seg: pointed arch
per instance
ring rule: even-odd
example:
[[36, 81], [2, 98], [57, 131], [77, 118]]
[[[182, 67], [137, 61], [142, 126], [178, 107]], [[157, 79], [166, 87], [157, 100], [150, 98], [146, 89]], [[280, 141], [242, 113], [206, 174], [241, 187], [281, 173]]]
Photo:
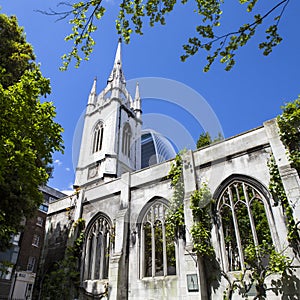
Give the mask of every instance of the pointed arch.
[[274, 229], [274, 222], [270, 206], [270, 194], [266, 188], [258, 181], [251, 177], [238, 174], [233, 174], [221, 183], [214, 194], [214, 199], [216, 199], [215, 210], [216, 223], [217, 227], [223, 266], [225, 271], [237, 271], [245, 268], [245, 250], [249, 245], [257, 246], [265, 242], [272, 245], [277, 239]]
[[112, 224], [110, 220], [106, 215], [102, 213], [98, 213], [90, 222], [86, 229], [85, 236], [85, 242], [83, 254], [84, 254], [83, 261], [83, 280], [95, 280], [106, 279], [108, 278], [109, 260], [111, 250], [111, 246]]
[[152, 277], [172, 275], [176, 275], [176, 265], [175, 242], [167, 233], [166, 222], [166, 217], [169, 206], [167, 200], [159, 197], [154, 197], [144, 206], [138, 218], [138, 224], [140, 240], [140, 277]]
[[131, 141], [132, 133], [130, 125], [127, 123], [126, 122], [123, 128], [122, 137], [122, 153], [127, 156], [130, 157], [130, 151]]
[[104, 129], [103, 122], [99, 121], [94, 128], [93, 132], [93, 136], [92, 153], [94, 153], [98, 152], [102, 149], [103, 137], [103, 133]]

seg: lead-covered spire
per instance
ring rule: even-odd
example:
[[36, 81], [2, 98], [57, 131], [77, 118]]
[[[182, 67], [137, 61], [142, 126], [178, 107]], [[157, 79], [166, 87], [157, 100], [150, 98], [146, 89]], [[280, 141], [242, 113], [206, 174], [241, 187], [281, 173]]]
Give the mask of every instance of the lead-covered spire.
[[124, 84], [126, 83], [122, 68], [121, 48], [122, 41], [121, 38], [119, 38], [118, 45], [115, 57], [114, 64], [113, 68], [109, 77], [107, 83], [113, 83], [117, 84], [119, 83]]

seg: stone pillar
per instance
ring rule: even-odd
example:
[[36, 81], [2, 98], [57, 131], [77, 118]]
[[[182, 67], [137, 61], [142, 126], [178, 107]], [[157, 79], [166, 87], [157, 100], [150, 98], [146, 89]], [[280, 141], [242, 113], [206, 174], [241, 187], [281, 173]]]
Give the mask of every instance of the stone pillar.
[[130, 189], [130, 173], [126, 173], [121, 176], [120, 197], [120, 209], [117, 214], [115, 221], [115, 236], [114, 241], [115, 241], [113, 254], [110, 260], [109, 273], [109, 282], [110, 286], [109, 299], [111, 300], [118, 299], [122, 299], [126, 300], [128, 297], [128, 264], [127, 260], [128, 255], [129, 231], [128, 229], [129, 225], [129, 211]]
[[190, 235], [192, 224], [193, 226], [193, 219], [192, 212], [190, 208], [191, 203], [190, 198], [192, 194], [196, 189], [197, 188], [196, 181], [197, 183], [194, 163], [193, 154], [191, 150], [185, 152], [182, 157], [183, 163], [183, 169], [184, 191], [184, 214], [186, 230], [186, 246], [190, 252], [192, 250], [193, 246], [191, 234]]
[[82, 206], [84, 195], [84, 191], [82, 190], [76, 190], [75, 195], [72, 197], [75, 197], [74, 202], [75, 207], [74, 210], [74, 221], [75, 221], [82, 217]]
[[290, 204], [293, 209], [294, 218], [297, 223], [300, 219], [300, 180], [297, 171], [291, 167], [287, 154], [287, 150], [284, 146], [280, 139], [279, 132], [279, 128], [276, 119], [272, 119], [272, 120], [265, 122], [264, 125], [272, 150], [282, 181], [288, 200]]
[[115, 222], [115, 248], [113, 252], [112, 256], [110, 260], [109, 273], [109, 278], [110, 290], [109, 299], [113, 300], [122, 299], [126, 300], [128, 296], [128, 285], [127, 270], [128, 268], [126, 260], [127, 243], [130, 242], [127, 240], [128, 236], [128, 219], [127, 209], [123, 209], [118, 212]]
[[[73, 195], [69, 196], [71, 204], [70, 205], [72, 210], [74, 206], [73, 216], [72, 218], [75, 223], [79, 218], [83, 217], [82, 216], [82, 206], [84, 195], [84, 191], [82, 190], [76, 190], [76, 191]], [[68, 237], [67, 246], [73, 246], [73, 244], [78, 232], [78, 227], [74, 228], [73, 223], [70, 229]]]
[[[195, 169], [193, 153], [191, 149], [182, 155], [183, 163], [183, 169], [184, 191], [184, 214], [186, 230], [186, 252], [185, 254], [186, 260], [190, 260], [190, 256], [193, 248], [193, 244], [191, 234], [190, 234], [193, 223], [192, 209], [190, 209], [191, 203], [190, 198], [192, 194], [197, 188], [197, 179]], [[203, 258], [197, 258], [198, 266], [199, 292], [199, 299], [204, 300], [208, 299], [206, 277], [204, 266]], [[186, 272], [182, 272], [181, 282], [185, 281], [184, 285], [186, 285]]]

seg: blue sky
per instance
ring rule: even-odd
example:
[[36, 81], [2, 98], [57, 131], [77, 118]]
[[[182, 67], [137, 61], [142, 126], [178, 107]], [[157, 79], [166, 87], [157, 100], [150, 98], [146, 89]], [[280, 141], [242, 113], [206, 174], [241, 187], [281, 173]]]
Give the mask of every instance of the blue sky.
[[[263, 32], [258, 32], [258, 35], [236, 54], [237, 64], [230, 72], [226, 72], [223, 65], [216, 62], [208, 73], [203, 73], [202, 68], [205, 62], [205, 54], [201, 53], [189, 59], [184, 64], [180, 60], [180, 55], [183, 54], [182, 47], [189, 37], [194, 35], [198, 16], [192, 12], [193, 8], [191, 4], [184, 6], [180, 5], [166, 18], [167, 26], [145, 27], [144, 36], [133, 36], [130, 45], [123, 45], [122, 53], [123, 59], [123, 68], [127, 80], [144, 77], [160, 77], [174, 80], [196, 91], [205, 99], [219, 120], [225, 137], [229, 137], [262, 125], [263, 122], [280, 114], [280, 106], [286, 102], [294, 100], [300, 92], [299, 83], [299, 59], [300, 47], [298, 14], [300, 7], [299, 1], [291, 0], [281, 21], [279, 31], [284, 41], [266, 58], [256, 46], [261, 41]], [[60, 57], [72, 47], [69, 43], [64, 42], [64, 38], [70, 31], [71, 26], [64, 21], [56, 22], [54, 18], [39, 14], [34, 10], [45, 10], [50, 7], [54, 8], [57, 2], [52, 0], [6, 0], [2, 5], [2, 13], [18, 16], [19, 24], [25, 28], [27, 39], [33, 46], [44, 76], [51, 79], [52, 93], [48, 99], [54, 102], [57, 109], [57, 120], [64, 128], [65, 155], [54, 154], [55, 170], [49, 185], [60, 190], [68, 190], [73, 183], [74, 173], [72, 158], [72, 142], [76, 124], [85, 108], [94, 77], [98, 78], [97, 89], [98, 94], [104, 88], [112, 67], [118, 39], [114, 26], [119, 2], [113, 0], [106, 0], [107, 13], [98, 25], [99, 29], [95, 34], [96, 46], [93, 54], [88, 62], [83, 62], [79, 69], [71, 67], [66, 73], [58, 70], [61, 63]], [[166, 123], [169, 116], [185, 127], [195, 141], [201, 132], [201, 128], [190, 115], [191, 110], [183, 111], [173, 106], [168, 108], [163, 101], [157, 100], [144, 101], [143, 113], [148, 116], [155, 115], [165, 116]], [[226, 2], [222, 32], [236, 30], [236, 24], [242, 24], [246, 22], [239, 6], [230, 1]], [[266, 9], [261, 2], [256, 10]], [[141, 96], [143, 99], [143, 89], [141, 85]], [[274, 4], [278, 1], [266, 1]], [[202, 120], [196, 120], [201, 124]]]

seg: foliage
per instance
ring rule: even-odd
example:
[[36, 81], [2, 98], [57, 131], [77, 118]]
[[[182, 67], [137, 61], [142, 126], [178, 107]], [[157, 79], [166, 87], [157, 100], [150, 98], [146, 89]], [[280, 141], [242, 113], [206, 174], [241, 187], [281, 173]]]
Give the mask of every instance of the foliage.
[[280, 129], [280, 137], [283, 143], [289, 151], [289, 158], [291, 162], [292, 167], [294, 167], [300, 175], [300, 130], [299, 132], [300, 126], [300, 94], [295, 101], [288, 103], [284, 106], [282, 108], [283, 111], [281, 115], [277, 117], [278, 125]]
[[291, 264], [291, 260], [283, 254], [276, 252], [273, 246], [267, 243], [262, 243], [256, 247], [250, 244], [245, 250], [245, 262], [250, 271], [249, 277], [251, 285], [255, 283], [257, 294], [256, 298], [260, 299], [264, 299], [266, 296], [266, 290], [265, 281], [267, 277], [271, 275], [276, 274], [282, 275], [289, 268]]
[[210, 135], [208, 132], [206, 132], [201, 134], [200, 135], [198, 139], [197, 144], [196, 146], [198, 150], [200, 148], [202, 147], [210, 145], [212, 142]]
[[9, 86], [15, 84], [19, 80], [26, 70], [31, 69], [34, 65], [33, 61], [35, 58], [31, 45], [26, 42], [25, 36], [23, 32], [23, 28], [19, 27], [15, 16], [9, 17], [3, 14], [0, 14], [0, 38], [1, 42], [0, 51], [0, 75], [0, 83], [5, 89]]
[[173, 196], [171, 200], [171, 204], [167, 214], [166, 223], [166, 231], [167, 237], [172, 237], [179, 236], [181, 232], [181, 229], [184, 225], [184, 207], [183, 203], [184, 197], [184, 185], [182, 175], [182, 161], [181, 154], [177, 154], [172, 165], [168, 176], [171, 180], [171, 185], [174, 191]]
[[[14, 226], [7, 225], [6, 222], [6, 215], [4, 211], [0, 211], [0, 242], [1, 240], [0, 247], [0, 251], [4, 251], [7, 247], [9, 247], [12, 235], [17, 234], [17, 232], [18, 232]], [[2, 260], [0, 263], [3, 263]]]
[[270, 177], [270, 181], [269, 188], [275, 200], [277, 205], [279, 204], [282, 206], [287, 223], [288, 235], [287, 237], [290, 244], [294, 249], [298, 249], [300, 241], [299, 236], [297, 225], [293, 217], [293, 210], [288, 201], [279, 172], [277, 165], [273, 156], [271, 156], [268, 166], [269, 166]]
[[85, 219], [78, 219], [73, 225], [74, 229], [76, 232], [76, 238], [72, 246], [68, 246], [64, 259], [55, 263], [53, 270], [50, 273], [46, 275], [44, 280], [42, 294], [42, 299], [70, 299], [74, 293], [74, 297], [78, 297], [78, 291], [80, 284], [80, 260], [84, 239]]
[[243, 182], [236, 181], [230, 185], [219, 203], [220, 204], [218, 212], [220, 216], [220, 224], [223, 232], [229, 271], [238, 271], [242, 269], [245, 255], [245, 250], [248, 246], [266, 243], [272, 244], [272, 240], [267, 217], [264, 205], [258, 191], [257, 191], [251, 186]]
[[[176, 268], [175, 250], [174, 235], [168, 233], [168, 227], [166, 231], [165, 243], [164, 240], [164, 236], [162, 222], [156, 219], [153, 226], [149, 223], [144, 224], [144, 236], [145, 248], [144, 263], [145, 277], [159, 276], [164, 275], [174, 275], [170, 274], [170, 270], [175, 270]], [[166, 256], [167, 274], [164, 274], [164, 270], [163, 266], [165, 257], [164, 256], [164, 251], [166, 251]], [[155, 255], [155, 261], [152, 261], [152, 257], [153, 243], [154, 241]], [[152, 274], [153, 270], [152, 269], [153, 264], [155, 265], [154, 270], [155, 274]], [[154, 239], [151, 238], [154, 233]]]
[[206, 133], [201, 133], [198, 139], [196, 147], [198, 149], [202, 147], [207, 146], [213, 143], [220, 141], [224, 139], [221, 133], [219, 133], [218, 137], [214, 138], [213, 140], [208, 132], [204, 132]]
[[[277, 120], [280, 131], [280, 139], [288, 150], [289, 159], [292, 167], [294, 167], [300, 176], [300, 130], [299, 132], [300, 124], [300, 95], [298, 98], [282, 107], [283, 113], [277, 117]], [[284, 189], [277, 165], [276, 164], [274, 158], [271, 158], [269, 165], [270, 175], [271, 175], [270, 184], [270, 190], [278, 199], [282, 205], [287, 222], [288, 232], [288, 239], [292, 247], [297, 251], [299, 251], [300, 241], [298, 224], [295, 223], [293, 216], [293, 210], [289, 203], [286, 195]]]
[[0, 145], [0, 223], [6, 225], [0, 229], [0, 245], [2, 250], [9, 246], [8, 242], [12, 233], [18, 232], [21, 227], [21, 222], [24, 217], [30, 217], [42, 202], [42, 194], [38, 191], [38, 187], [46, 183], [50, 174], [53, 151], [63, 151], [61, 132], [62, 134], [62, 127], [54, 121], [55, 115], [55, 108], [51, 102], [41, 102], [39, 98], [50, 94], [50, 80], [43, 77], [37, 64], [30, 60], [34, 58], [31, 45], [26, 43], [22, 28], [18, 27], [15, 17], [9, 18], [1, 13], [0, 18], [1, 34], [0, 61], [0, 107], [1, 115], [0, 136], [1, 140]]
[[10, 261], [6, 261], [4, 260], [0, 262], [0, 278], [5, 278], [5, 274], [6, 276], [9, 272], [9, 268], [11, 268], [15, 265]]
[[248, 293], [253, 285], [255, 286], [256, 292], [254, 299], [267, 299], [266, 291], [273, 288], [266, 287], [266, 281], [267, 277], [277, 274], [283, 277], [291, 267], [292, 260], [286, 256], [274, 250], [274, 245], [264, 242], [256, 247], [253, 244], [246, 247], [245, 252], [245, 260], [246, 268], [237, 276], [232, 281], [227, 274], [223, 274], [229, 284], [224, 294], [224, 299], [231, 299], [235, 290], [238, 290], [239, 294], [244, 298], [248, 298]]
[[73, 225], [74, 229], [78, 230], [77, 231], [77, 237], [74, 242], [74, 245], [68, 249], [77, 259], [81, 253], [84, 240], [84, 234], [85, 224], [85, 220], [81, 218], [79, 218]]
[[270, 176], [269, 189], [272, 195], [275, 202], [275, 205], [278, 206], [283, 199], [284, 203], [286, 198], [286, 195], [279, 172], [275, 159], [273, 155], [270, 155], [270, 158], [268, 164]]
[[[252, 186], [236, 182], [228, 188], [228, 194], [223, 195], [221, 208], [219, 212], [221, 216], [221, 227], [223, 231], [224, 238], [229, 271], [239, 271], [232, 274], [221, 271], [221, 275], [227, 280], [228, 285], [224, 293], [224, 299], [232, 299], [234, 292], [238, 292], [243, 298], [247, 298], [251, 288], [255, 286], [256, 294], [255, 299], [266, 299], [266, 293], [269, 289], [278, 294], [278, 289], [266, 285], [266, 278], [272, 275], [279, 274], [278, 281], [283, 282], [283, 278], [291, 265], [291, 260], [281, 253], [278, 253], [273, 245], [267, 217], [264, 205], [258, 192]], [[239, 250], [242, 252], [240, 255]]]
[[211, 232], [212, 226], [211, 211], [211, 207], [212, 197], [209, 189], [206, 183], [203, 183], [202, 186], [191, 195], [191, 208], [193, 216], [194, 222], [191, 231], [192, 236], [194, 244], [194, 249], [198, 255], [206, 257], [210, 257], [214, 254], [214, 250], [211, 244]]
[[280, 43], [282, 39], [278, 33], [278, 28], [279, 22], [289, 1], [290, 0], [284, 0], [272, 7], [262, 15], [260, 14], [254, 14], [253, 8], [259, 0], [239, 0], [240, 4], [247, 4], [246, 10], [252, 16], [252, 22], [241, 25], [236, 31], [231, 32], [221, 35], [215, 33], [220, 25], [221, 16], [222, 12], [221, 7], [223, 3], [222, 1], [212, 0], [210, 1], [197, 1], [198, 5], [198, 14], [202, 15], [202, 20], [203, 24], [197, 26], [196, 30], [199, 35], [199, 37], [190, 38], [188, 44], [184, 45], [185, 54], [180, 57], [183, 61], [187, 58], [197, 53], [199, 49], [208, 51], [207, 64], [204, 68], [205, 72], [209, 70], [216, 58], [220, 57], [220, 62], [226, 64], [225, 70], [228, 71], [235, 65], [235, 54], [238, 48], [246, 45], [250, 39], [254, 36], [258, 27], [262, 25], [264, 19], [280, 8], [280, 12], [275, 17], [272, 25], [265, 29], [266, 37], [266, 41], [259, 43], [259, 48], [263, 50], [263, 54], [267, 55], [271, 53], [273, 48]]
[[[261, 14], [255, 12], [254, 8], [259, 0], [239, 0], [239, 3], [245, 7], [246, 14], [245, 19], [252, 18], [252, 22], [241, 25], [235, 30], [224, 34], [220, 34], [222, 11], [227, 2], [216, 0], [195, 0], [192, 4], [193, 12], [199, 16], [199, 23], [196, 27], [196, 36], [189, 38], [187, 44], [183, 45], [184, 54], [180, 57], [182, 61], [195, 54], [200, 50], [208, 53], [206, 58], [207, 63], [203, 71], [208, 71], [212, 63], [219, 57], [221, 63], [226, 64], [225, 70], [230, 70], [235, 63], [235, 55], [238, 48], [245, 46], [254, 35], [259, 27], [264, 28], [266, 36], [264, 41], [259, 44], [259, 48], [262, 50], [264, 55], [270, 54], [273, 48], [280, 43], [282, 39], [278, 32], [278, 25], [290, 0], [282, 0], [275, 5], [270, 3], [268, 10]], [[105, 12], [102, 0], [87, 0], [85, 1], [78, 1], [71, 5], [65, 2], [59, 3], [67, 7], [67, 11], [58, 11], [50, 10], [44, 14], [57, 16], [61, 19], [69, 19], [69, 22], [72, 26], [72, 33], [65, 39], [74, 43], [71, 52], [63, 56], [64, 62], [62, 69], [66, 69], [73, 57], [76, 61], [76, 66], [80, 65], [82, 54], [87, 61], [92, 51], [93, 46], [95, 42], [91, 36], [95, 32], [97, 28], [95, 21], [101, 19]], [[148, 23], [152, 27], [157, 23], [164, 25], [166, 24], [166, 16], [174, 10], [176, 6], [185, 5], [188, 1], [182, 0], [178, 3], [174, 0], [163, 0], [159, 1], [155, 0], [122, 0], [119, 6], [119, 13], [116, 22], [116, 27], [118, 34], [122, 35], [125, 42], [128, 43], [133, 32], [142, 36], [144, 23]], [[263, 21], [273, 14], [273, 20], [270, 25], [263, 25]]]

